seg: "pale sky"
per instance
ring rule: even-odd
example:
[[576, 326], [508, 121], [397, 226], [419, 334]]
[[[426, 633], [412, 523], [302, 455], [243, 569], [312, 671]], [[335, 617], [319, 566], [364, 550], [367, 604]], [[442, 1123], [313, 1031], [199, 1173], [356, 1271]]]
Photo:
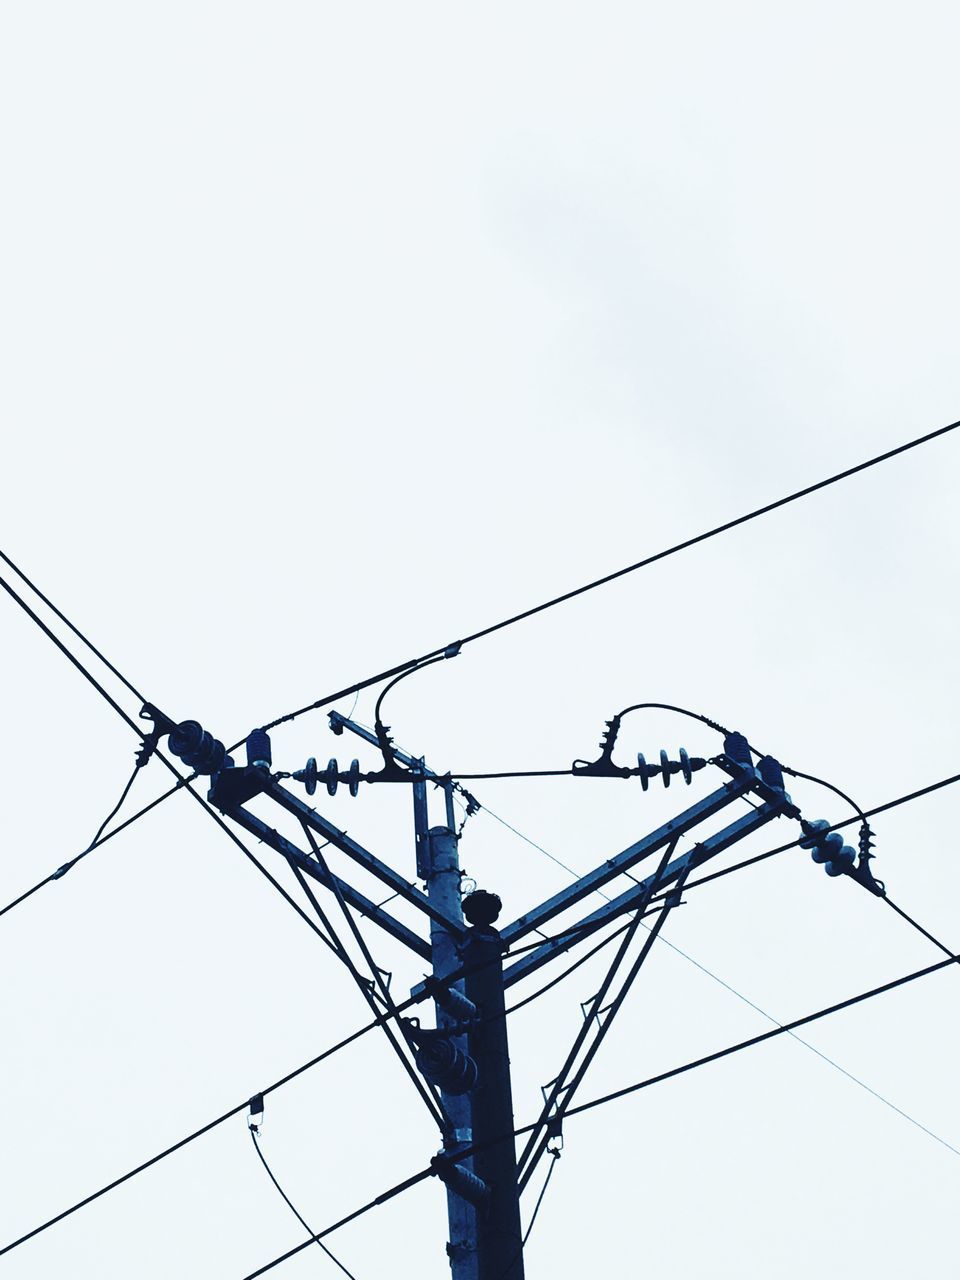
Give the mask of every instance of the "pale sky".
[[[956, 7], [944, 4], [512, 5], [103, 4], [10, 3], [0, 16], [4, 549], [157, 705], [232, 742], [260, 723], [957, 418]], [[681, 704], [732, 725], [792, 766], [830, 779], [868, 808], [958, 771], [956, 435], [483, 641], [400, 686], [388, 706], [397, 739], [441, 771], [560, 768], [592, 753], [605, 718], [639, 700]], [[178, 795], [0, 921], [4, 1033], [0, 1244], [13, 1239], [303, 1062], [367, 1019], [351, 979], [197, 805]], [[527, 1248], [528, 1277], [653, 1273], [674, 1280], [866, 1275], [878, 1280], [942, 1273], [952, 1254], [960, 1158], [802, 1046], [785, 1037], [569, 1121], [564, 1152]], [[788, 1020], [937, 960], [939, 954], [871, 896], [793, 851], [691, 894], [665, 927], [666, 938], [774, 1018]], [[304, 1233], [265, 1177], [240, 1116], [2, 1259], [10, 1280], [241, 1277], [299, 1242]], [[12, 603], [5, 600], [2, 762], [6, 793], [2, 903], [85, 847], [133, 768], [134, 735]], [[369, 1036], [266, 1100], [263, 1148], [291, 1199], [318, 1230], [428, 1163], [438, 1137], [383, 1038]], [[960, 977], [950, 969], [809, 1028], [808, 1041], [947, 1142], [960, 1148], [954, 1011]], [[582, 1089], [583, 1101], [768, 1028], [762, 1016], [683, 957], [658, 943]], [[478, 798], [537, 845], [582, 873], [611, 856], [716, 784], [702, 773], [689, 790], [570, 779], [476, 783]], [[877, 818], [877, 871], [895, 900], [951, 946], [960, 946], [953, 789]], [[327, 1241], [358, 1279], [445, 1280], [445, 1195], [429, 1180]], [[517, 1124], [532, 1120], [604, 972], [603, 955], [510, 1021]], [[460, 859], [472, 877], [504, 898], [506, 921], [569, 882], [559, 867], [484, 811], [466, 826]], [[399, 871], [415, 876], [410, 796], [370, 786], [320, 809]], [[674, 716], [649, 714], [626, 723], [622, 752], [714, 754], [716, 736]], [[317, 712], [274, 734], [275, 767], [354, 753]], [[402, 997], [423, 966], [369, 926], [365, 933]], [[801, 782], [789, 791], [808, 817], [845, 818], [842, 801]], [[286, 1280], [339, 1273], [314, 1247], [271, 1273]], [[730, 862], [797, 834], [784, 820], [737, 848]], [[126, 814], [168, 785], [156, 762], [137, 780]], [[138, 703], [107, 675], [109, 690], [133, 716]], [[370, 723], [375, 692], [355, 712]]]

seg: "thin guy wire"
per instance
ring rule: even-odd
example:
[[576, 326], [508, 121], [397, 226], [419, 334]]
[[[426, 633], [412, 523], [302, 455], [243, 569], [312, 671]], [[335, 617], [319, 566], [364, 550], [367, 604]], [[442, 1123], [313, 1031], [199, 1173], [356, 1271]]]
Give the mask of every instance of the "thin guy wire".
[[[791, 1031], [790, 1037], [907, 1121], [955, 1154], [960, 1155], [960, 1151], [950, 1143], [807, 1040]], [[699, 961], [660, 933], [658, 940], [721, 986], [776, 1027], [784, 1025], [776, 1018]], [[512, 1007], [508, 1012], [513, 1012], [547, 992], [618, 935], [619, 930], [600, 943], [548, 984]], [[485, 806], [484, 811], [574, 877], [578, 879], [581, 875]], [[889, 905], [947, 954], [951, 954], [947, 948], [886, 898]], [[601, 890], [594, 890], [607, 901], [612, 900]]]
[[[954, 955], [948, 958], [811, 1014], [672, 1069], [572, 1108], [567, 1113], [566, 1118], [585, 1113], [620, 1098], [696, 1069], [813, 1022], [939, 971], [954, 963], [960, 962], [960, 956]], [[430, 1176], [434, 1170], [429, 1166], [368, 1203], [353, 1214], [319, 1233], [319, 1237], [324, 1237], [383, 1202]], [[309, 1246], [312, 1241], [306, 1241], [246, 1276], [243, 1280], [254, 1280]], [[480, 1144], [474, 1144], [449, 1157], [453, 1163], [459, 1163], [476, 1153]], [[530, 1132], [534, 1126], [530, 1124], [515, 1129], [512, 1136], [516, 1138]], [[510, 1135], [504, 1134], [484, 1142], [484, 1147], [500, 1142]]]
[[316, 1238], [316, 1234], [294, 1205], [276, 1178], [261, 1148], [256, 1127], [250, 1124], [249, 1129], [256, 1152], [270, 1180], [284, 1201], [311, 1238], [340, 1270], [352, 1280], [357, 1280], [343, 1263], [339, 1260], [321, 1240]]
[[[960, 421], [956, 421], [814, 483], [644, 558], [634, 563], [475, 632], [457, 642], [460, 648], [593, 590], [730, 530], [949, 433], [960, 427]], [[431, 659], [442, 656], [448, 645], [444, 645], [314, 701], [263, 726], [267, 730], [289, 722], [302, 715], [419, 666]]]

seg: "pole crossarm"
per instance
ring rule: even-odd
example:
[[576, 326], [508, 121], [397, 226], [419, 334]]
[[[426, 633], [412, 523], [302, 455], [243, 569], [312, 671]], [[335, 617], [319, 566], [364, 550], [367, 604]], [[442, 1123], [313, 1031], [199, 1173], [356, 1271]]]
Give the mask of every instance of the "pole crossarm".
[[730, 781], [654, 831], [633, 844], [546, 901], [520, 917], [501, 932], [504, 942], [509, 945], [531, 932], [541, 927], [551, 919], [631, 868], [643, 859], [660, 850], [750, 791], [756, 789], [758, 778], [753, 768], [742, 768]]
[[359, 865], [386, 885], [395, 894], [415, 906], [430, 918], [458, 937], [465, 937], [464, 926], [430, 900], [429, 897], [341, 830], [275, 781], [271, 780], [263, 793], [296, 817], [302, 823], [317, 833], [325, 840], [349, 856]]
[[296, 864], [303, 873], [318, 881], [329, 889], [338, 888], [344, 900], [426, 961], [430, 962], [431, 952], [430, 944], [346, 882], [320, 866], [310, 857], [271, 827], [242, 807], [242, 805], [225, 811], [226, 815], [288, 860]]
[[660, 876], [647, 878], [583, 919], [566, 934], [561, 933], [517, 961], [504, 971], [504, 986], [510, 986], [585, 939], [618, 916], [641, 908], [655, 880], [658, 890], [685, 878], [691, 871], [793, 807], [784, 792], [779, 804], [765, 804], [702, 841], [668, 864]]

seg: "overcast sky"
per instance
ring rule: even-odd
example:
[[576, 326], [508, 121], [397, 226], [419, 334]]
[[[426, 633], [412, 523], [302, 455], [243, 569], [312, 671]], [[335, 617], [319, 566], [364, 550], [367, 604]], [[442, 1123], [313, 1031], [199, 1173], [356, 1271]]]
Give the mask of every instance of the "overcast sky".
[[[34, 3], [6, 4], [0, 17], [4, 548], [152, 701], [232, 742], [258, 724], [959, 417], [955, 7], [948, 4], [399, 5]], [[676, 702], [732, 725], [792, 766], [831, 779], [867, 808], [958, 771], [956, 434], [481, 642], [397, 688], [387, 716], [399, 740], [441, 771], [559, 768], [592, 753], [605, 718], [634, 701]], [[3, 1022], [0, 1236], [9, 1241], [303, 1062], [365, 1021], [366, 1009], [344, 970], [189, 797], [178, 795], [0, 921]], [[575, 1119], [528, 1248], [528, 1276], [780, 1277], [937, 1275], [954, 1252], [960, 1158], [801, 1044], [784, 1037]], [[658, 943], [583, 1087], [587, 1099], [768, 1028], [753, 1004], [785, 1021], [936, 960], [938, 952], [850, 880], [833, 881], [796, 850], [692, 893], [664, 936], [727, 985]], [[3, 1259], [10, 1280], [241, 1277], [304, 1238], [265, 1176], [240, 1116]], [[18, 609], [4, 598], [1, 750], [6, 819], [0, 895], [4, 903], [85, 847], [133, 768], [134, 735]], [[318, 1230], [426, 1164], [438, 1137], [384, 1040], [369, 1036], [266, 1100], [263, 1147], [292, 1200]], [[476, 795], [529, 841], [482, 812], [464, 830], [462, 864], [514, 916], [570, 881], [531, 841], [583, 872], [662, 822], [717, 780], [700, 773], [690, 789], [568, 779], [477, 783]], [[947, 970], [809, 1028], [810, 1044], [957, 1148], [957, 974]], [[894, 899], [953, 947], [960, 946], [954, 792], [948, 789], [877, 819], [877, 869]], [[358, 1279], [444, 1280], [445, 1196], [430, 1180], [328, 1241]], [[517, 1121], [530, 1121], [603, 974], [603, 955], [510, 1021]], [[320, 806], [332, 820], [412, 879], [412, 811], [400, 788], [367, 788]], [[649, 714], [626, 723], [621, 751], [716, 753], [716, 735], [680, 718]], [[273, 735], [277, 768], [354, 753], [317, 712]], [[370, 927], [366, 933], [402, 995], [424, 967]], [[830, 793], [799, 782], [790, 791], [809, 817], [847, 816]], [[338, 1273], [315, 1247], [276, 1270], [285, 1280]], [[137, 780], [125, 813], [167, 787], [156, 762]], [[792, 838], [796, 826], [781, 820], [726, 861]], [[112, 694], [135, 716], [138, 702], [100, 669]], [[360, 696], [355, 715], [370, 723], [375, 692]]]

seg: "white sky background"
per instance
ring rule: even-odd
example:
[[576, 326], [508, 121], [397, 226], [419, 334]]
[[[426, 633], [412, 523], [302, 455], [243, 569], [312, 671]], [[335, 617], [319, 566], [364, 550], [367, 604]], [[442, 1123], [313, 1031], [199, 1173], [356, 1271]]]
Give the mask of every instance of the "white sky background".
[[[254, 725], [957, 417], [956, 18], [952, 5], [395, 6], [8, 4], [0, 21], [5, 549], [156, 703], [233, 741]], [[399, 739], [443, 770], [562, 767], [592, 752], [605, 717], [635, 700], [674, 701], [736, 726], [789, 764], [830, 778], [870, 806], [957, 771], [955, 480], [960, 440], [953, 436], [483, 642], [398, 688], [387, 715]], [[0, 1235], [13, 1238], [320, 1051], [366, 1018], [350, 979], [195, 804], [177, 796], [0, 922], [4, 1036]], [[528, 1248], [528, 1275], [774, 1276], [935, 1274], [952, 1254], [960, 1160], [799, 1045], [784, 1038], [568, 1122], [565, 1151]], [[259, 1168], [242, 1115], [2, 1260], [9, 1277], [239, 1277], [300, 1241], [302, 1232]], [[696, 892], [666, 925], [669, 938], [779, 1019], [792, 1018], [937, 959], [937, 952], [850, 881], [835, 882], [795, 852]], [[12, 603], [3, 604], [4, 902], [83, 847], [124, 786], [135, 746], [127, 729]], [[267, 1100], [263, 1145], [289, 1195], [318, 1229], [427, 1163], [437, 1138], [386, 1043], [371, 1036]], [[957, 976], [947, 971], [810, 1028], [807, 1039], [958, 1147]], [[583, 1089], [584, 1099], [766, 1029], [761, 1016], [664, 947], [657, 947]], [[570, 865], [586, 871], [708, 789], [702, 774], [691, 791], [573, 780], [476, 784], [479, 798]], [[897, 901], [953, 945], [960, 944], [954, 793], [948, 790], [877, 820], [877, 871]], [[328, 1241], [359, 1278], [446, 1277], [444, 1194], [430, 1181]], [[603, 970], [588, 967], [511, 1022], [517, 1123], [531, 1119]], [[462, 864], [505, 900], [505, 921], [567, 882], [556, 866], [483, 814], [465, 832]], [[322, 806], [336, 823], [413, 876], [410, 797], [373, 787]], [[624, 727], [622, 755], [717, 751], [715, 736], [670, 716], [635, 717]], [[276, 767], [353, 752], [318, 713], [274, 734]], [[366, 932], [403, 994], [421, 968], [371, 929]], [[790, 790], [809, 816], [844, 817], [841, 802], [800, 783]], [[287, 1280], [337, 1272], [314, 1248], [276, 1271]], [[128, 812], [168, 784], [156, 763], [137, 781]], [[757, 852], [794, 834], [781, 822], [735, 853]]]

